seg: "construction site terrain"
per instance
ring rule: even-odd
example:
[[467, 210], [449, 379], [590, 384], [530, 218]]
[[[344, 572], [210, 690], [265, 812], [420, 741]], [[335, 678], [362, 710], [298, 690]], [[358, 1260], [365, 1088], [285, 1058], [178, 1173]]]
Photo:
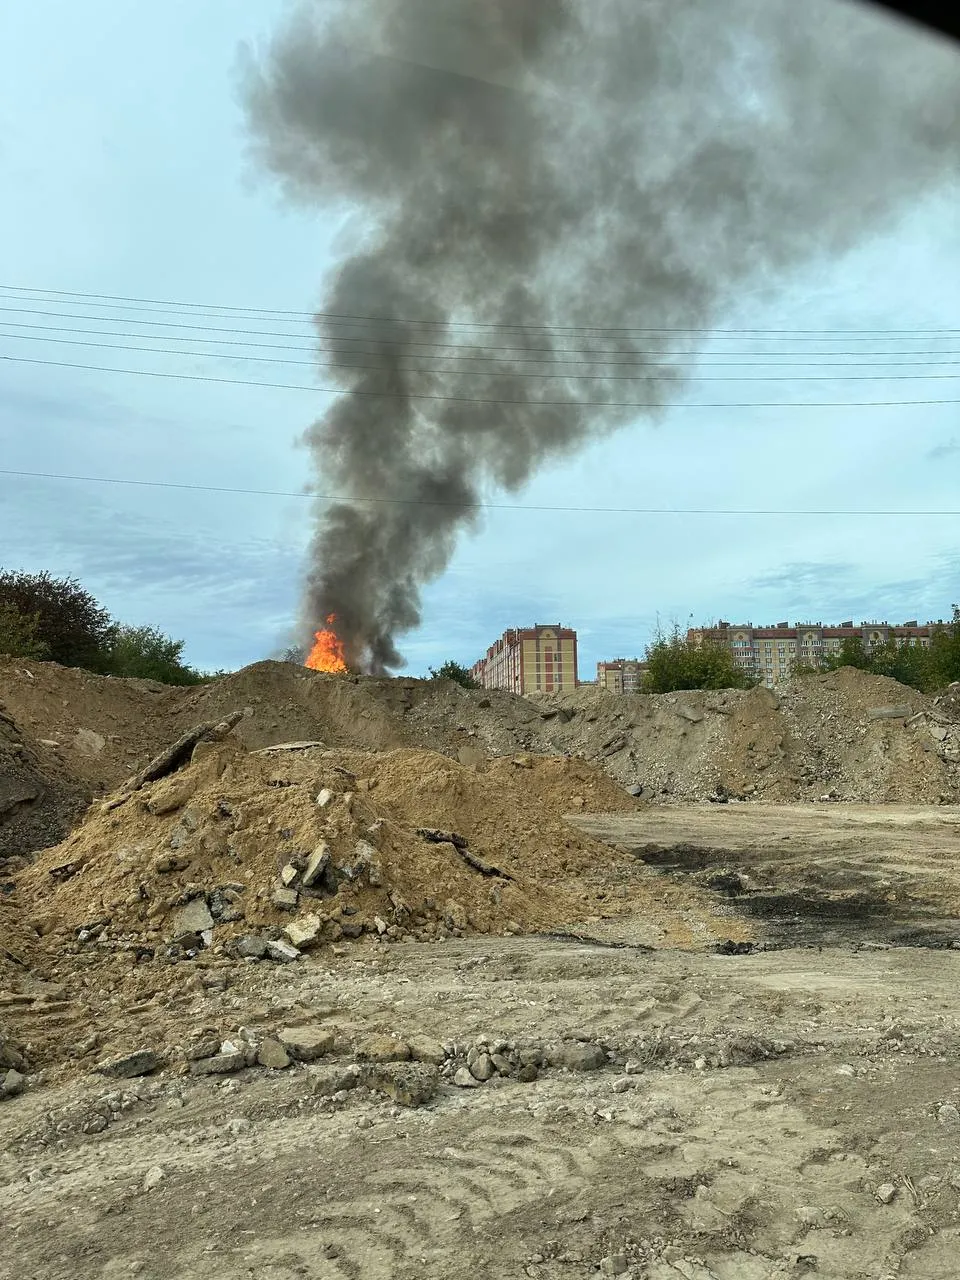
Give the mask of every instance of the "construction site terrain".
[[34, 1280], [137, 1276], [152, 1280], [528, 1277], [569, 1280], [599, 1274], [659, 1280], [766, 1280], [770, 1277], [955, 1277], [960, 1269], [960, 1022], [960, 698], [953, 688], [934, 698], [852, 669], [799, 679], [786, 689], [619, 696], [595, 690], [534, 700], [432, 680], [333, 677], [270, 661], [191, 689], [105, 678], [42, 663], [0, 658], [0, 1275]]

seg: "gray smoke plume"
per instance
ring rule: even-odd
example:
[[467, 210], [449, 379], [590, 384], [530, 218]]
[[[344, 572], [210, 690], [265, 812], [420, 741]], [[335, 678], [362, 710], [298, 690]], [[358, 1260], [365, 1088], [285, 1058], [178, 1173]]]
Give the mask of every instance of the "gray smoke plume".
[[629, 401], [661, 407], [679, 395], [697, 335], [663, 331], [706, 329], [739, 288], [773, 287], [783, 270], [806, 258], [839, 253], [892, 218], [926, 187], [956, 174], [960, 142], [960, 62], [954, 49], [865, 7], [837, 0], [347, 0], [303, 8], [246, 74], [245, 98], [258, 152], [294, 197], [361, 215], [355, 251], [336, 269], [317, 321], [325, 377], [343, 390], [307, 435], [324, 489], [344, 499], [318, 508], [304, 612], [311, 629], [333, 612], [352, 664], [376, 672], [402, 665], [396, 637], [419, 624], [420, 588], [448, 565], [459, 532], [477, 522], [479, 495], [490, 485], [516, 491], [539, 465], [641, 416]]

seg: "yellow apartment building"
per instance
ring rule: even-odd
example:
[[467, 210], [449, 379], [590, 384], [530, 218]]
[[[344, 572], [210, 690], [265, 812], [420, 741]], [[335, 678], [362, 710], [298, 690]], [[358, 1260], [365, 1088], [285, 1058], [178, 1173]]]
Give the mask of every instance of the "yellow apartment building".
[[574, 690], [578, 685], [576, 631], [558, 624], [536, 624], [531, 627], [506, 630], [471, 670], [472, 677], [484, 688], [507, 690], [519, 694], [566, 692]]

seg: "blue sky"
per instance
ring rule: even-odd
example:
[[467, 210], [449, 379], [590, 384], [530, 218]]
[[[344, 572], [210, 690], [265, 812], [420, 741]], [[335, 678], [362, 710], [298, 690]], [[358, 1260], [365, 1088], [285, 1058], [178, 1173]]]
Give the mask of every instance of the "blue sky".
[[[170, 0], [162, 6], [42, 0], [0, 11], [0, 285], [309, 313], [322, 299], [324, 275], [351, 244], [350, 216], [290, 206], [251, 160], [237, 88], [237, 48], [269, 37], [287, 7], [272, 0]], [[674, 407], [652, 426], [643, 421], [544, 471], [518, 496], [487, 495], [512, 507], [950, 510], [960, 508], [960, 404], [824, 408], [809, 401], [960, 399], [960, 223], [956, 184], [920, 193], [895, 227], [840, 260], [820, 260], [756, 293], [746, 291], [722, 328], [860, 331], [954, 329], [953, 335], [810, 341], [797, 335], [764, 343], [719, 335], [705, 347], [703, 373], [684, 398], [724, 408]], [[451, 656], [470, 663], [505, 627], [555, 619], [578, 628], [584, 678], [598, 658], [639, 654], [659, 622], [940, 617], [960, 595], [960, 518], [645, 515], [611, 511], [490, 509], [424, 598], [424, 625], [402, 644], [414, 674]], [[0, 475], [0, 565], [78, 576], [116, 616], [185, 638], [187, 657], [202, 668], [234, 667], [273, 653], [291, 637], [309, 528], [309, 503], [302, 498], [212, 493]], [[298, 437], [328, 401], [320, 394], [0, 361], [2, 468], [300, 493], [312, 477]], [[0, 288], [0, 356], [298, 383], [317, 379], [311, 369], [53, 344], [25, 325], [106, 327], [49, 314], [112, 314]], [[796, 361], [852, 350], [870, 353], [841, 372], [868, 372], [881, 353], [890, 353], [889, 378], [866, 381], [792, 381]], [[778, 383], [709, 382], [711, 355], [776, 351]], [[307, 324], [290, 327], [291, 340], [310, 344]], [[736, 402], [761, 399], [776, 407], [734, 408]]]

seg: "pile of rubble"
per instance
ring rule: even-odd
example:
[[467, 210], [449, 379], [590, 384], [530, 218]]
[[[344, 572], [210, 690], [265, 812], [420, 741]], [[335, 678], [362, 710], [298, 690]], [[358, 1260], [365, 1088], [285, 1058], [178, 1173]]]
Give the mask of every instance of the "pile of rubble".
[[369, 935], [393, 941], [409, 937], [427, 941], [470, 933], [538, 931], [554, 928], [583, 912], [583, 878], [628, 859], [564, 824], [561, 814], [586, 808], [632, 809], [637, 802], [593, 766], [579, 760], [521, 755], [471, 767], [435, 753], [402, 749], [384, 754], [328, 750], [321, 744], [288, 744], [252, 753], [224, 733], [193, 744], [189, 762], [160, 778], [144, 778], [93, 806], [84, 822], [61, 845], [43, 852], [16, 882], [25, 920], [41, 939], [63, 946], [127, 951], [135, 959], [188, 958], [209, 947], [240, 958], [294, 961], [304, 949]]
[[644, 799], [659, 802], [740, 798], [776, 802], [834, 800], [956, 804], [960, 799], [960, 722], [950, 693], [938, 701], [889, 679], [846, 668], [840, 672], [802, 677], [782, 691], [690, 691], [664, 695], [619, 696], [584, 689], [571, 696], [543, 700], [541, 714], [550, 717], [540, 733], [558, 747], [594, 760]]
[[936, 700], [888, 679], [850, 669], [800, 679], [781, 691], [688, 691], [662, 695], [617, 695], [585, 686], [573, 694], [524, 698], [502, 692], [464, 689], [449, 681], [328, 676], [284, 663], [262, 662], [201, 687], [176, 690], [147, 681], [113, 680], [48, 664], [0, 659], [0, 695], [7, 719], [0, 721], [0, 850], [29, 852], [66, 834], [82, 799], [110, 792], [146, 760], [199, 721], [215, 722], [239, 706], [251, 711], [234, 729], [237, 737], [251, 752], [292, 740], [321, 742], [329, 748], [381, 753], [405, 747], [434, 751], [469, 767], [493, 758], [529, 753], [586, 759], [646, 800], [658, 803], [732, 796], [777, 801], [817, 800], [826, 795], [848, 800], [929, 803], [960, 800], [960, 697], [950, 690]]

